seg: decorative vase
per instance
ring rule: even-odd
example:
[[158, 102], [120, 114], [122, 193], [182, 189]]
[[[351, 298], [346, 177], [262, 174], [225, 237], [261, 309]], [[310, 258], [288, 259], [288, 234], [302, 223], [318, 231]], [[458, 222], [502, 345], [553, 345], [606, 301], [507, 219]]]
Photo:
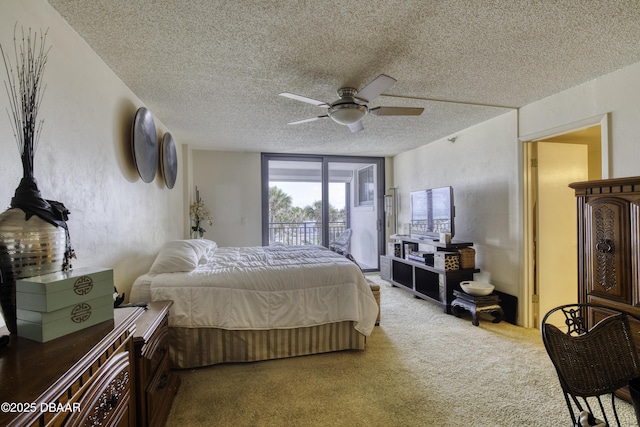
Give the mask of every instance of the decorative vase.
[[[71, 269], [70, 259], [75, 257], [66, 223], [69, 212], [62, 203], [43, 199], [38, 188], [34, 173], [34, 156], [42, 127], [42, 121], [37, 119], [44, 88], [42, 78], [49, 50], [46, 46], [46, 32], [39, 36], [30, 29], [26, 32], [22, 28], [22, 37], [18, 37], [14, 27], [14, 42], [15, 56], [14, 65], [0, 44], [0, 50], [7, 74], [5, 86], [9, 98], [11, 111], [9, 115], [21, 158], [23, 170], [23, 176], [11, 201], [10, 209], [0, 215], [0, 305], [7, 327], [11, 333], [17, 333], [16, 306], [16, 279], [34, 276]], [[18, 47], [18, 40], [22, 41]], [[15, 65], [15, 70], [10, 67]]]
[[65, 228], [57, 227], [35, 215], [31, 216], [27, 221], [24, 210], [17, 208], [12, 208], [0, 214], [0, 304], [5, 322], [9, 331], [14, 334], [17, 332], [16, 317], [16, 279], [46, 274], [63, 270], [67, 245]]

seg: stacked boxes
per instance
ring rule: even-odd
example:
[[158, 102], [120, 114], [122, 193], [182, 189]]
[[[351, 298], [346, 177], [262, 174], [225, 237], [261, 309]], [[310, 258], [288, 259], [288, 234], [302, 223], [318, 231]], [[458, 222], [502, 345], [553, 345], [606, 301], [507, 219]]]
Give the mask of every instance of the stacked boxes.
[[59, 272], [17, 280], [16, 285], [17, 331], [19, 336], [43, 342], [57, 338], [113, 318], [113, 296], [114, 290], [113, 269], [87, 268], [74, 269], [67, 272]]

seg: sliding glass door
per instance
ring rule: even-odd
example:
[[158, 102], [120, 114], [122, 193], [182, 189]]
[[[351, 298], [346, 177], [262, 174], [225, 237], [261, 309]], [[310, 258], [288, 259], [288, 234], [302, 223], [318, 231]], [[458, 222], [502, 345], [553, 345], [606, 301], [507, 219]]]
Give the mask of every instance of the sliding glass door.
[[268, 165], [268, 203], [266, 212], [268, 219], [267, 225], [268, 235], [265, 242], [264, 234], [265, 228], [263, 227], [263, 244], [308, 245], [315, 245], [322, 244], [323, 239], [322, 194], [322, 163], [315, 159], [309, 159], [292, 162], [284, 160], [269, 160]]
[[305, 245], [310, 244], [337, 248], [352, 255], [364, 270], [377, 270], [384, 237], [382, 227], [383, 222], [384, 158], [263, 154], [262, 160], [263, 228], [263, 244]]

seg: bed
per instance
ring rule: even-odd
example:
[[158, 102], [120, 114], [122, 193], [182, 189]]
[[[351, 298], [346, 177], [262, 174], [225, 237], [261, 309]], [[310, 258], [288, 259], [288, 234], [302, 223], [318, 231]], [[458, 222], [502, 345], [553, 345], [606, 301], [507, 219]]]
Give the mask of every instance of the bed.
[[352, 349], [364, 350], [367, 337], [373, 329], [378, 313], [378, 306], [369, 285], [358, 266], [343, 256], [318, 246], [221, 247], [206, 239], [171, 241], [162, 247], [149, 272], [135, 279], [130, 296], [130, 302], [169, 300], [174, 302], [169, 314], [170, 360], [174, 368], [191, 368], [229, 362], [248, 362]]

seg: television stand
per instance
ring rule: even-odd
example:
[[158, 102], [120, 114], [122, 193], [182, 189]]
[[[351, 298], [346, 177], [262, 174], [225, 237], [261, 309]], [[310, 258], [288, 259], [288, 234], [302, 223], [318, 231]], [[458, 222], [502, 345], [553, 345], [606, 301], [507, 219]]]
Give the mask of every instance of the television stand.
[[446, 252], [456, 252], [460, 249], [470, 247], [474, 243], [453, 240], [449, 243], [440, 242], [430, 238], [395, 234], [390, 237], [400, 244], [400, 256], [380, 255], [380, 277], [394, 286], [410, 291], [415, 297], [434, 302], [440, 305], [446, 314], [452, 314], [451, 304], [455, 298], [454, 291], [462, 291], [459, 285], [462, 281], [473, 280], [473, 274], [479, 272], [479, 269], [472, 268], [453, 270], [447, 270], [435, 267], [424, 262], [407, 259], [405, 251], [405, 244], [425, 244], [433, 247], [435, 252], [441, 251]]

